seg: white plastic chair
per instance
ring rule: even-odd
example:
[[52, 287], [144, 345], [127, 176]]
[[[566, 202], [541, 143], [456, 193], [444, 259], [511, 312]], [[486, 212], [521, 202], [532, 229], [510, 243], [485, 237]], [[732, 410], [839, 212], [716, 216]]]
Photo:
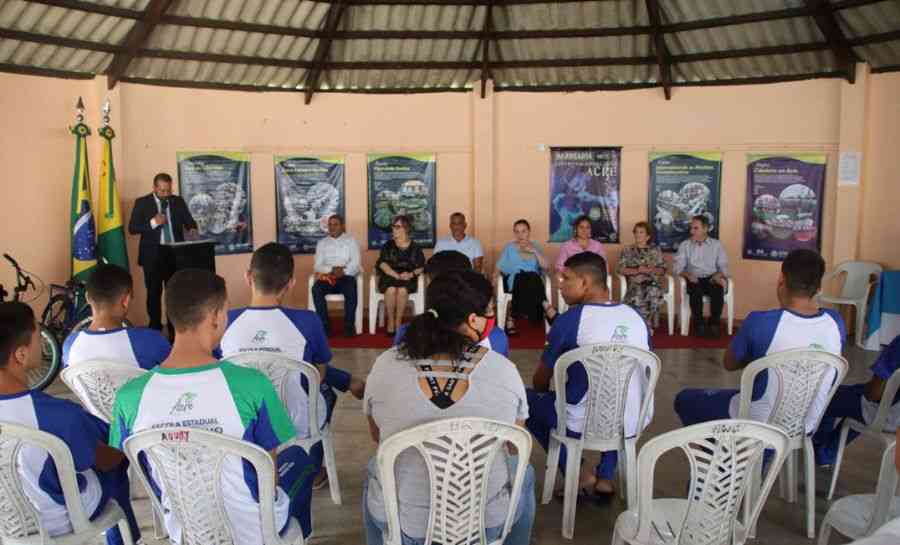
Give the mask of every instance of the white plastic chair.
[[[386, 312], [383, 308], [384, 294], [379, 292], [377, 288], [377, 273], [372, 273], [369, 278], [369, 315], [368, 322], [370, 334], [375, 334], [376, 330], [376, 321], [379, 327], [384, 325]], [[409, 295], [408, 303], [413, 304], [415, 315], [422, 314], [425, 309], [425, 291], [424, 274], [419, 274], [417, 281], [417, 292]]]
[[[680, 322], [680, 331], [682, 336], [688, 335], [691, 318], [691, 312], [686, 284], [686, 279], [679, 277], [680, 306], [679, 318]], [[727, 328], [729, 336], [733, 334], [734, 314], [734, 281], [728, 277], [724, 297], [724, 303], [727, 308]], [[703, 299], [704, 303], [709, 303], [709, 297], [704, 295]]]
[[[401, 545], [402, 541], [395, 467], [398, 456], [407, 449], [415, 448], [425, 460], [429, 475], [430, 509], [424, 544], [429, 545], [433, 543], [476, 545], [501, 545], [513, 524], [519, 498], [521, 494], [531, 449], [531, 437], [528, 431], [517, 426], [482, 418], [455, 418], [440, 420], [412, 428], [396, 434], [382, 441], [377, 452], [377, 465], [383, 493], [388, 530], [384, 540], [385, 545]], [[516, 448], [518, 459], [503, 531], [498, 540], [488, 543], [485, 531], [485, 510], [487, 503], [489, 469], [498, 455], [505, 456], [507, 442]]]
[[329, 487], [332, 500], [335, 504], [342, 505], [342, 499], [336, 461], [333, 434], [330, 423], [326, 423], [323, 429], [318, 429], [318, 416], [320, 411], [326, 411], [325, 407], [319, 407], [318, 395], [321, 379], [317, 368], [313, 365], [268, 352], [245, 352], [228, 358], [230, 362], [246, 367], [257, 369], [265, 375], [273, 385], [283, 404], [287, 398], [288, 379], [291, 372], [299, 372], [306, 378], [309, 388], [307, 416], [310, 424], [307, 437], [303, 439], [297, 438], [290, 442], [280, 446], [278, 450], [280, 452], [292, 446], [299, 446], [308, 453], [315, 444], [321, 441], [323, 450], [324, 462], [329, 481]]
[[[558, 312], [563, 313], [567, 311], [569, 307], [565, 301], [562, 295], [561, 289], [557, 287]], [[606, 283], [609, 296], [607, 300], [611, 302], [614, 300], [613, 295], [613, 283], [612, 276], [608, 274]], [[621, 295], [624, 295], [624, 290], [620, 295], [620, 301], [621, 299]]]
[[[357, 304], [355, 312], [355, 328], [357, 333], [363, 333], [363, 303], [364, 299], [363, 282], [363, 273], [361, 270], [356, 276], [357, 298]], [[308, 281], [308, 310], [315, 311], [315, 306], [312, 294], [312, 289], [315, 282], [315, 275], [310, 275]], [[326, 303], [331, 302], [339, 302], [343, 304], [346, 298], [341, 294], [330, 294], [325, 297]]]
[[886, 383], [875, 417], [869, 426], [852, 418], [845, 418], [840, 431], [838, 449], [832, 474], [832, 478], [827, 498], [829, 502], [833, 497], [847, 442], [848, 433], [851, 429], [864, 437], [870, 437], [878, 441], [881, 445], [882, 449], [886, 448], [894, 442], [896, 438], [894, 429], [890, 429], [886, 424], [895, 397], [900, 385], [900, 371], [895, 371]]
[[[109, 529], [118, 526], [125, 544], [130, 545], [134, 543], [125, 514], [115, 500], [110, 499], [100, 514], [92, 522], [84, 509], [80, 494], [73, 460], [70, 450], [62, 440], [50, 434], [34, 429], [13, 424], [0, 423], [0, 541], [5, 545], [75, 545], [95, 543], [97, 537]], [[19, 471], [19, 458], [24, 448], [38, 448], [47, 452], [55, 465], [61, 486], [65, 505], [73, 532], [51, 538], [41, 525], [39, 514], [25, 492]]]
[[[660, 360], [654, 353], [623, 344], [602, 343], [582, 347], [566, 352], [555, 363], [553, 382], [556, 393], [557, 427], [551, 431], [542, 499], [543, 504], [549, 503], [552, 498], [559, 462], [561, 444], [566, 447], [567, 454], [565, 479], [562, 535], [568, 539], [573, 538], [579, 473], [583, 451], [619, 451], [618, 468], [620, 494], [625, 490], [629, 507], [634, 507], [637, 493], [637, 475], [635, 471], [636, 444], [644, 427], [653, 401], [653, 395], [660, 370]], [[567, 412], [566, 385], [568, 368], [580, 361], [587, 372], [588, 382], [585, 407], [585, 423], [581, 439], [567, 437]], [[628, 437], [625, 428], [625, 410], [630, 381], [639, 379], [639, 375], [646, 373], [645, 367], [649, 372], [638, 419], [638, 428], [634, 436]]]
[[[269, 453], [253, 444], [220, 434], [192, 428], [167, 427], [144, 431], [129, 437], [124, 443], [125, 453], [132, 465], [139, 467], [139, 455], [143, 454], [153, 468], [155, 477], [164, 491], [172, 512], [182, 526], [181, 544], [186, 545], [237, 545], [221, 495], [222, 472], [227, 457], [241, 458], [251, 464], [257, 475], [261, 530], [263, 545], [303, 545], [304, 539], [299, 524], [290, 517], [283, 537], [279, 535], [274, 510], [276, 470]], [[149, 489], [150, 484], [145, 471], [138, 471], [141, 481]], [[150, 498], [157, 509], [163, 509], [154, 493]]]
[[78, 398], [88, 412], [109, 424], [112, 420], [112, 413], [116, 394], [119, 389], [128, 382], [145, 374], [145, 370], [130, 364], [108, 360], [95, 359], [81, 362], [63, 369], [61, 373], [61, 378], [66, 385]]
[[864, 494], [852, 495], [841, 498], [832, 504], [825, 517], [818, 541], [818, 545], [828, 545], [832, 528], [842, 534], [852, 539], [857, 539], [870, 536], [886, 522], [900, 516], [900, 497], [896, 496], [898, 481], [898, 475], [895, 466], [895, 452], [896, 444], [892, 443], [883, 454], [875, 494]]
[[[738, 418], [749, 419], [754, 380], [761, 372], [768, 372], [767, 378], [770, 385], [776, 385], [778, 393], [774, 401], [766, 423], [773, 425], [784, 431], [790, 439], [788, 454], [779, 483], [781, 496], [791, 503], [795, 502], [798, 486], [796, 456], [801, 449], [804, 453], [807, 538], [815, 538], [815, 461], [811, 433], [817, 429], [826, 408], [848, 371], [848, 362], [843, 357], [819, 350], [795, 349], [772, 354], [756, 360], [745, 368], [741, 377], [740, 401]], [[827, 387], [827, 394], [818, 408], [815, 403], [822, 389]], [[810, 415], [817, 410], [812, 427], [807, 425]], [[751, 527], [751, 536], [755, 535], [755, 528]], [[827, 380], [834, 380], [829, 386]]]
[[[674, 335], [675, 307], [675, 282], [672, 275], [665, 275], [666, 281], [666, 290], [663, 297], [666, 307], [666, 312], [668, 324], [668, 333], [670, 336]], [[622, 274], [618, 275], [620, 288], [620, 300], [624, 300], [625, 295], [627, 292], [627, 278]], [[653, 324], [655, 328], [659, 324]]]
[[[694, 425], [654, 437], [643, 446], [637, 460], [640, 488], [637, 504], [618, 516], [611, 544], [654, 545], [668, 544], [691, 545], [743, 545], [748, 539], [748, 530], [757, 520], [787, 451], [789, 439], [783, 432], [773, 426], [745, 420], [719, 420]], [[689, 498], [653, 498], [655, 470], [659, 458], [665, 453], [679, 447], [688, 458], [691, 470]], [[747, 506], [751, 500], [749, 488], [754, 467], [761, 463], [763, 452], [767, 448], [775, 451], [760, 494], [743, 521], [737, 521], [741, 500]]]
[[863, 348], [864, 344], [863, 331], [865, 322], [867, 303], [873, 282], [872, 277], [878, 277], [883, 270], [881, 265], [872, 262], [856, 261], [846, 261], [837, 265], [834, 271], [826, 273], [822, 281], [823, 286], [840, 274], [846, 274], [840, 294], [835, 296], [831, 296], [819, 293], [819, 302], [834, 305], [849, 305], [854, 306], [856, 311], [855, 332], [855, 341], [858, 347]]
[[[496, 277], [496, 313], [499, 327], [505, 327], [508, 309], [507, 308], [512, 299], [512, 293], [506, 292], [502, 273], [498, 273]], [[543, 278], [546, 300], [552, 304], [552, 290], [550, 277], [544, 272]], [[545, 321], [545, 331], [549, 331], [550, 327]]]

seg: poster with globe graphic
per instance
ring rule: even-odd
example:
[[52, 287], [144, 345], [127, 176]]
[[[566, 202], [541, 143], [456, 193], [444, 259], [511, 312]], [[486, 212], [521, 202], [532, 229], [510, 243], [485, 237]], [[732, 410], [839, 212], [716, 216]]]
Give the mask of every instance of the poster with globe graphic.
[[250, 187], [250, 155], [246, 153], [206, 151], [202, 152], [177, 152], [179, 186], [180, 192], [197, 224], [200, 237], [216, 241], [215, 251], [217, 255], [248, 253], [253, 251]]
[[748, 178], [744, 233], [743, 258], [780, 261], [792, 250], [804, 248], [820, 251], [826, 164], [826, 155], [821, 153], [803, 153], [799, 154], [748, 154], [747, 174]]
[[574, 237], [573, 221], [584, 214], [590, 218], [592, 226], [592, 238], [602, 242], [619, 243], [619, 206], [621, 171], [621, 147], [553, 147], [551, 151], [550, 180], [550, 242], [565, 242]]
[[398, 215], [405, 214], [411, 218], [412, 226], [411, 238], [423, 248], [433, 248], [436, 241], [435, 215], [436, 211], [436, 156], [432, 153], [416, 153], [406, 154], [369, 154], [367, 159], [368, 169], [368, 249], [380, 249], [391, 237], [392, 220]]
[[344, 157], [340, 156], [274, 156], [274, 165], [276, 192], [276, 221], [277, 241], [286, 246], [294, 253], [314, 254], [318, 241], [328, 235], [328, 218], [336, 213], [345, 217], [345, 197], [344, 180], [345, 172]]
[[650, 156], [650, 184], [648, 216], [654, 228], [656, 241], [663, 251], [675, 252], [682, 241], [691, 237], [689, 232], [691, 217], [704, 214], [710, 221], [710, 237], [718, 238], [721, 175], [722, 171], [722, 155], [718, 152], [652, 152]]

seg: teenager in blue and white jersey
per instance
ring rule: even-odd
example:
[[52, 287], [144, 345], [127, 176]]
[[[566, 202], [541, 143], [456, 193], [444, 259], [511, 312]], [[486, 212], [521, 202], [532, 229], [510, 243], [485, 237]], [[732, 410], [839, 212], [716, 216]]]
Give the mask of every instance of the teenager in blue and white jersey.
[[[604, 258], [594, 253], [586, 252], [569, 257], [562, 272], [560, 289], [566, 302], [572, 307], [554, 320], [541, 361], [533, 379], [534, 388], [527, 391], [530, 417], [525, 424], [546, 451], [549, 444], [550, 432], [557, 426], [556, 393], [549, 390], [555, 364], [561, 355], [578, 347], [600, 343], [621, 343], [646, 350], [650, 350], [650, 333], [645, 320], [632, 308], [622, 304], [607, 302], [609, 294], [606, 286], [607, 266]], [[568, 368], [566, 388], [567, 412], [567, 436], [579, 438], [584, 430], [586, 398], [588, 383], [587, 372], [579, 362]], [[578, 488], [597, 494], [611, 494], [614, 490], [613, 478], [617, 462], [617, 451], [609, 451], [602, 454], [600, 463], [593, 470], [583, 464]], [[638, 422], [641, 405], [647, 391], [646, 374], [641, 372], [639, 380], [631, 380], [626, 398], [625, 419], [625, 433], [633, 437], [653, 418], [650, 410], [644, 423]], [[564, 472], [566, 461], [565, 446], [561, 448], [559, 467]]]
[[[507, 335], [502, 328], [496, 326], [494, 292], [490, 282], [484, 283], [479, 282], [474, 288], [483, 291], [491, 301], [488, 311], [488, 326], [484, 337], [478, 344], [499, 353], [508, 358], [509, 354], [509, 343]], [[428, 281], [432, 280], [441, 274], [452, 271], [472, 271], [472, 262], [466, 254], [455, 250], [443, 250], [432, 255], [425, 265], [425, 274]], [[393, 345], [398, 346], [403, 339], [409, 325], [405, 324], [399, 327], [393, 339]]]
[[[86, 412], [77, 404], [29, 389], [27, 373], [40, 365], [41, 355], [40, 335], [32, 309], [22, 302], [0, 303], [0, 422], [32, 428], [52, 435], [63, 441], [71, 452], [80, 496], [86, 514], [94, 520], [113, 499], [124, 511], [134, 540], [140, 539], [140, 532], [130, 501], [127, 460], [118, 452], [105, 445], [109, 432], [107, 424]], [[41, 526], [51, 538], [72, 532], [59, 475], [53, 461], [47, 452], [38, 447], [25, 445], [18, 454], [18, 470], [25, 493], [38, 513]], [[111, 545], [124, 543], [119, 529], [114, 527], [106, 531], [106, 542]]]
[[100, 359], [127, 364], [149, 370], [156, 366], [167, 358], [171, 349], [169, 342], [155, 329], [139, 327], [123, 327], [132, 298], [132, 277], [127, 271], [114, 265], [100, 264], [90, 276], [86, 286], [86, 297], [92, 311], [92, 320], [89, 328], [71, 333], [66, 339], [63, 346], [62, 362], [65, 367], [89, 360]]
[[[813, 437], [817, 465], [831, 465], [835, 461], [843, 419], [851, 418], [865, 425], [871, 424], [874, 420], [884, 393], [886, 383], [900, 368], [900, 336], [897, 336], [879, 355], [871, 369], [873, 377], [866, 383], [839, 386], [824, 414], [819, 427]], [[900, 427], [900, 390], [894, 396], [882, 433], [892, 433]], [[851, 429], [847, 437], [847, 442], [853, 441], [859, 434]]]
[[[724, 357], [723, 365], [726, 370], [740, 371], [750, 363], [765, 356], [787, 350], [805, 348], [824, 350], [840, 356], [846, 335], [845, 325], [839, 314], [832, 310], [819, 308], [816, 298], [825, 269], [825, 263], [819, 254], [810, 249], [793, 250], [783, 261], [777, 287], [777, 293], [781, 308], [765, 311], [751, 312], [744, 321]], [[740, 401], [738, 389], [684, 389], [676, 397], [674, 407], [685, 426], [717, 419], [737, 418]], [[777, 378], [764, 371], [754, 381], [750, 410], [751, 419], [767, 421], [778, 392]], [[827, 394], [836, 377], [832, 376], [823, 382], [813, 409], [807, 418], [807, 432], [812, 433], [815, 422], [825, 409]]]

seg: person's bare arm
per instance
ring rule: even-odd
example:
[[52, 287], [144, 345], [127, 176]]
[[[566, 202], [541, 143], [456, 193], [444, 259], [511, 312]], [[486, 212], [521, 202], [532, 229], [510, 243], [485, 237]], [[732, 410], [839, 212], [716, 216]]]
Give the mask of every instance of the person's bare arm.
[[483, 266], [484, 258], [482, 257], [477, 257], [474, 259], [473, 266], [474, 270], [479, 273], [483, 272]]
[[104, 472], [113, 470], [121, 464], [125, 459], [123, 453], [103, 443], [98, 442], [95, 457], [95, 468]]
[[881, 401], [883, 395], [885, 384], [884, 380], [877, 376], [873, 376], [870, 381], [866, 385], [864, 395], [867, 400], [877, 403]]
[[541, 362], [538, 367], [533, 377], [533, 386], [536, 391], [541, 392], [549, 391], [550, 387], [550, 382], [553, 375], [553, 370], [543, 362]]
[[740, 370], [744, 367], [743, 363], [738, 360], [734, 354], [731, 348], [728, 348], [725, 353], [723, 359], [723, 366], [726, 370], [731, 371], [736, 371]]
[[395, 278], [399, 278], [398, 273], [389, 265], [386, 262], [382, 262], [379, 267], [382, 272], [391, 277]]
[[368, 420], [370, 434], [374, 442], [377, 444], [380, 442], [380, 431], [378, 427], [373, 418], [369, 415]]

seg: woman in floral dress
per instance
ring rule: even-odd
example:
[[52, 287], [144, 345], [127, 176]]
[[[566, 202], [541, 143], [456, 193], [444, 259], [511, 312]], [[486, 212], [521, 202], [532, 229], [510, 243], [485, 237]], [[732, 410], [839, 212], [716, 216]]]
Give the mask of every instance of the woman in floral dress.
[[663, 276], [666, 272], [666, 265], [660, 248], [651, 242], [653, 234], [652, 229], [647, 222], [638, 222], [634, 227], [633, 232], [635, 244], [625, 247], [620, 256], [617, 267], [617, 272], [627, 278], [627, 290], [621, 302], [633, 307], [653, 328], [658, 325], [660, 312], [664, 299]]

